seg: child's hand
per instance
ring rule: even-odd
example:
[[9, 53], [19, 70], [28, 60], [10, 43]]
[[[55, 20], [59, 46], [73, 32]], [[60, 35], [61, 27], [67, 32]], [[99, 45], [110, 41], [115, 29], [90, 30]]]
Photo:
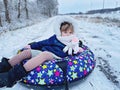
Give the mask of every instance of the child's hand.
[[31, 49], [30, 45], [28, 45], [23, 48], [25, 49]]
[[83, 52], [85, 50], [83, 48], [79, 47], [79, 52]]

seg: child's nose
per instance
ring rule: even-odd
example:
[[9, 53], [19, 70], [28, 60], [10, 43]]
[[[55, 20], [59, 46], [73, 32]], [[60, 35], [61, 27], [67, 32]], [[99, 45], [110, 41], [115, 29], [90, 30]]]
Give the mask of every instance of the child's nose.
[[70, 34], [71, 33], [67, 33], [68, 37]]

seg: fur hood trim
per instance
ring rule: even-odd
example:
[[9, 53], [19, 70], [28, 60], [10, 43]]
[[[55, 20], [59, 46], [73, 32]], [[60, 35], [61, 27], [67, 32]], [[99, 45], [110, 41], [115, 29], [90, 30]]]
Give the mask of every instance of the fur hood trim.
[[61, 36], [60, 27], [61, 23], [65, 21], [70, 22], [68, 23], [72, 23], [74, 29], [74, 33], [77, 37], [78, 35], [77, 36], [78, 32], [78, 28], [77, 21], [73, 18], [69, 16], [57, 16], [55, 17], [56, 21], [54, 24], [54, 31], [57, 37]]

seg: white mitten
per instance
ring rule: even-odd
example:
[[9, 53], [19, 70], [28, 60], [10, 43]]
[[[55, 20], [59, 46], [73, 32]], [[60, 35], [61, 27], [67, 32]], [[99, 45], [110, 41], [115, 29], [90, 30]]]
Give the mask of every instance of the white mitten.
[[70, 44], [67, 44], [63, 50], [65, 52], [69, 51], [68, 52], [68, 55], [72, 55], [72, 51], [75, 51], [73, 53], [75, 54], [79, 52], [79, 41], [77, 37], [73, 37], [75, 38], [72, 38], [71, 42], [68, 43]]
[[73, 48], [69, 47], [68, 52], [69, 55], [72, 55], [72, 49]]
[[71, 42], [67, 45], [66, 45], [64, 49], [62, 50], [65, 52], [69, 51], [67, 52], [69, 53], [67, 54], [72, 55], [72, 52], [73, 46]]
[[76, 37], [75, 36], [72, 40], [73, 51], [75, 51], [72, 53], [77, 54], [79, 51], [79, 39]]
[[67, 52], [69, 48], [68, 46], [65, 46], [63, 50], [65, 52]]
[[74, 50], [74, 54], [77, 54], [79, 51], [79, 47], [80, 46], [76, 45], [73, 50]]

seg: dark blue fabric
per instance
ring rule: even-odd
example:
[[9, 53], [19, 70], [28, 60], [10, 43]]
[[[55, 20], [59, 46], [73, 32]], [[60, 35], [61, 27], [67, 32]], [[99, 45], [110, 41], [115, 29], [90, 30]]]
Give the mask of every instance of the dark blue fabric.
[[68, 54], [63, 52], [63, 47], [64, 49], [65, 45], [59, 41], [56, 37], [56, 35], [54, 35], [52, 36], [48, 39], [37, 42], [35, 42], [31, 44], [30, 43], [31, 49], [32, 49], [44, 51], [49, 51], [62, 58], [67, 56]]

